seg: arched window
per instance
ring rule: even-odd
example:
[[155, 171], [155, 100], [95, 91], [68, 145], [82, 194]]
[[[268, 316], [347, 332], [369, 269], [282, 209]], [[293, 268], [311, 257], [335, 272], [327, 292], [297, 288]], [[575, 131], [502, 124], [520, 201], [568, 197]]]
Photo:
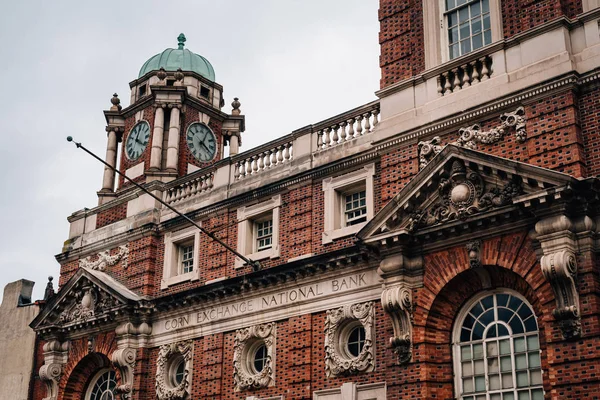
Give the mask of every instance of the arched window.
[[116, 375], [114, 371], [109, 369], [105, 369], [100, 371], [99, 371], [91, 381], [85, 398], [87, 400], [113, 400], [117, 398], [115, 392], [117, 384], [116, 379]]
[[454, 362], [457, 398], [464, 400], [543, 400], [542, 376], [538, 328], [536, 318], [529, 304], [515, 292], [505, 289], [497, 292], [487, 292], [469, 301], [459, 314], [454, 331]]

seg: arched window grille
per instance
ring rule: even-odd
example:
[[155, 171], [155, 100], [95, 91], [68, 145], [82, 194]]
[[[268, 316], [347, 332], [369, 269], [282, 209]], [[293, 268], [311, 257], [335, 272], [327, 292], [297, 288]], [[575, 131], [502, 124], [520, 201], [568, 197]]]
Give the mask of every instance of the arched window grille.
[[89, 386], [86, 398], [86, 400], [115, 400], [116, 398], [115, 390], [117, 385], [115, 372], [112, 370], [106, 369], [99, 372], [92, 380]]
[[471, 300], [460, 312], [454, 332], [454, 359], [457, 397], [462, 400], [543, 400], [542, 374], [537, 320], [531, 308], [523, 298], [515, 292], [507, 290], [493, 293], [487, 292]]

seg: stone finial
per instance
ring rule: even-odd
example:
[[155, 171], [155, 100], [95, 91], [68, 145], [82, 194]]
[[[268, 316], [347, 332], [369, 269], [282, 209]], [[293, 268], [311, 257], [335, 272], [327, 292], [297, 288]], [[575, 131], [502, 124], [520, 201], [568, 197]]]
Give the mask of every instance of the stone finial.
[[51, 276], [48, 277], [48, 282], [45, 289], [44, 296], [43, 300], [47, 301], [48, 300], [55, 295], [55, 291], [54, 290], [52, 280], [53, 282], [53, 277]]
[[174, 75], [175, 79], [176, 79], [178, 84], [181, 84], [184, 78], [184, 76], [183, 72], [181, 68], [178, 68]]
[[120, 104], [120, 100], [117, 93], [114, 93], [112, 98], [111, 99], [112, 107], [111, 105], [110, 111], [121, 111], [122, 107]]
[[185, 35], [182, 33], [181, 32], [177, 38], [178, 42], [178, 49], [181, 50], [183, 49], [185, 45], [186, 39]]
[[160, 79], [159, 84], [165, 84], [165, 78], [167, 77], [167, 73], [163, 66], [158, 70], [157, 77]]
[[241, 111], [240, 109], [241, 103], [239, 102], [239, 98], [235, 97], [233, 102], [231, 103], [232, 109], [232, 115], [240, 115]]

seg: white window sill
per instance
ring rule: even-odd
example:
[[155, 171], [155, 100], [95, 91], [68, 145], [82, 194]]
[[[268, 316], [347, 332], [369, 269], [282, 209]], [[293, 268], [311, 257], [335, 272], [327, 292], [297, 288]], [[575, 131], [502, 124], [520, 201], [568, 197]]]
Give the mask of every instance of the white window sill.
[[325, 244], [331, 243], [333, 240], [355, 234], [361, 230], [368, 222], [364, 222], [354, 225], [348, 226], [338, 229], [323, 232], [322, 237], [322, 243]]
[[[279, 246], [277, 246], [250, 254], [244, 255], [253, 261], [257, 261], [270, 258], [278, 258], [280, 254]], [[241, 268], [247, 264], [237, 256], [235, 259], [235, 268]]]
[[177, 275], [161, 280], [161, 289], [165, 289], [176, 284], [181, 283], [187, 281], [195, 281], [199, 280], [199, 278], [197, 270], [194, 270], [188, 273]]

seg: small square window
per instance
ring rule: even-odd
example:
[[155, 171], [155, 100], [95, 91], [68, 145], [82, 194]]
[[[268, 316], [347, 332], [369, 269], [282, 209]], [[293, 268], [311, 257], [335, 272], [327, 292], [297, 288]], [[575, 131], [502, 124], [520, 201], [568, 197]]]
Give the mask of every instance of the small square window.
[[258, 251], [270, 249], [272, 246], [273, 222], [272, 217], [266, 220], [254, 223], [255, 230], [256, 234], [256, 250]]
[[192, 243], [190, 244], [186, 244], [179, 246], [180, 262], [180, 273], [185, 274], [193, 271], [194, 255], [194, 244]]
[[163, 275], [160, 288], [165, 289], [170, 286], [181, 282], [195, 280], [199, 280], [198, 256], [199, 252], [200, 232], [196, 227], [189, 228], [174, 232], [166, 232], [164, 237], [165, 249], [163, 271]]
[[375, 171], [374, 164], [369, 164], [361, 169], [338, 177], [323, 179], [324, 203], [324, 222], [323, 243], [329, 243], [338, 238], [355, 234], [374, 216], [373, 176]]
[[147, 87], [147, 85], [143, 84], [145, 85], [140, 86], [139, 89], [139, 98], [140, 98], [146, 95]]
[[200, 96], [205, 98], [208, 99], [210, 94], [210, 89], [206, 87], [202, 86], [200, 88]]
[[[238, 251], [248, 258], [254, 261], [269, 258], [276, 258], [280, 256], [279, 239], [279, 209], [281, 205], [281, 196], [278, 195], [255, 205], [241, 207], [237, 212], [238, 222]], [[235, 263], [235, 267], [240, 267], [244, 265], [244, 261], [236, 257]]]

